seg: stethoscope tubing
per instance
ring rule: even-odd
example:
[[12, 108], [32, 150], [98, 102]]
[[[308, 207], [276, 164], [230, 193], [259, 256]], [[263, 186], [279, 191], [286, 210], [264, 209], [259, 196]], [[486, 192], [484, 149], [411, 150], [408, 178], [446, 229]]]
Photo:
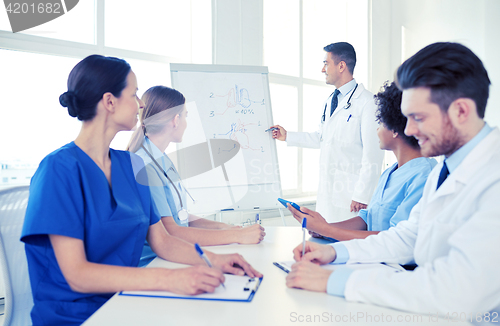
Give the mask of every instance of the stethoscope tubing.
[[[355, 88], [354, 88], [349, 97], [347, 103], [347, 104], [342, 108], [346, 110], [350, 108], [351, 104], [351, 99], [355, 92], [358, 86], [358, 84], [356, 84]], [[324, 112], [322, 118], [322, 122], [326, 121], [326, 112], [327, 104], [325, 104]], [[333, 91], [332, 94], [327, 98], [329, 99], [334, 93]]]
[[[181, 210], [185, 209], [184, 206], [181, 196], [175, 184], [168, 175], [164, 168], [160, 166], [156, 159], [153, 156], [144, 146], [145, 145], [141, 144], [141, 147], [152, 160], [158, 168], [162, 171], [164, 175], [172, 185], [174, 188], [176, 192], [179, 199], [179, 201], [181, 205]], [[191, 198], [194, 202], [194, 200], [190, 193], [184, 188], [185, 190]], [[148, 139], [146, 135], [147, 142], [148, 140], [148, 146], [149, 144], [149, 137]], [[179, 179], [180, 181], [180, 177], [179, 175]]]

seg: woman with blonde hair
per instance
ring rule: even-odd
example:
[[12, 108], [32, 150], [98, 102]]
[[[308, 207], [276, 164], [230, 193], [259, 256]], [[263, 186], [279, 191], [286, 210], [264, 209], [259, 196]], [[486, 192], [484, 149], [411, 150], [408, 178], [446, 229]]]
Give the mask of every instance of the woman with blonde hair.
[[146, 164], [149, 185], [152, 197], [160, 213], [162, 222], [169, 233], [192, 243], [196, 242], [203, 245], [219, 245], [232, 243], [251, 244], [259, 243], [265, 236], [264, 228], [257, 224], [243, 228], [204, 219], [187, 212], [187, 197], [188, 191], [183, 185], [178, 172], [171, 160], [164, 152], [171, 142], [181, 142], [187, 126], [186, 118], [188, 113], [185, 103], [185, 98], [179, 91], [165, 86], [156, 86], [147, 90], [142, 97], [145, 104], [140, 114], [140, 126], [132, 135], [128, 150], [134, 152], [142, 158]]

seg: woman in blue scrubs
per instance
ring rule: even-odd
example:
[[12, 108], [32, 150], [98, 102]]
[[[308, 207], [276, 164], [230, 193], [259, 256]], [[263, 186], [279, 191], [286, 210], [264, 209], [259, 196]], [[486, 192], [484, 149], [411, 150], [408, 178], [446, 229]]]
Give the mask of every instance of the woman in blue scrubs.
[[375, 96], [378, 107], [377, 118], [380, 124], [377, 130], [381, 149], [392, 151], [398, 159], [396, 163], [384, 171], [380, 178], [376, 189], [367, 208], [360, 210], [358, 216], [341, 222], [329, 223], [318, 213], [305, 208], [301, 210], [307, 214], [302, 213], [289, 205], [289, 209], [297, 220], [301, 222], [303, 217], [307, 217], [307, 228], [314, 237], [324, 237], [340, 241], [365, 238], [370, 235], [386, 230], [400, 222], [408, 219], [411, 210], [421, 198], [425, 183], [430, 172], [437, 163], [435, 159], [422, 157], [417, 140], [413, 137], [409, 137], [404, 134], [407, 120], [400, 110], [402, 93], [394, 83], [384, 85], [384, 89]]
[[[79, 62], [71, 72], [68, 81], [68, 91], [61, 95], [60, 102], [71, 116], [83, 121], [80, 133], [76, 139], [45, 157], [31, 180], [29, 200], [21, 239], [25, 245], [34, 303], [31, 314], [33, 325], [80, 325], [118, 290], [164, 290], [186, 294], [212, 292], [224, 278], [222, 272], [260, 276], [240, 255], [218, 255], [207, 252], [215, 268], [208, 268], [197, 254], [192, 245], [168, 234], [162, 224], [148, 188], [136, 182], [133, 169], [144, 164], [140, 158], [127, 152], [110, 149], [109, 145], [118, 131], [130, 130], [136, 125], [138, 111], [144, 104], [137, 96], [137, 80], [128, 63], [121, 59], [92, 55]], [[136, 268], [146, 238], [155, 252], [163, 259], [198, 266], [177, 270]]]
[[152, 197], [159, 212], [163, 223], [169, 233], [187, 241], [204, 245], [220, 245], [233, 243], [248, 244], [255, 244], [261, 242], [265, 235], [264, 228], [258, 224], [243, 228], [208, 220], [187, 212], [187, 192], [173, 163], [164, 152], [171, 142], [181, 142], [187, 126], [187, 119], [188, 112], [183, 95], [177, 90], [163, 86], [156, 86], [147, 90], [142, 97], [145, 106], [140, 115], [141, 126], [132, 135], [128, 150], [134, 152], [142, 158], [147, 165], [149, 185]]

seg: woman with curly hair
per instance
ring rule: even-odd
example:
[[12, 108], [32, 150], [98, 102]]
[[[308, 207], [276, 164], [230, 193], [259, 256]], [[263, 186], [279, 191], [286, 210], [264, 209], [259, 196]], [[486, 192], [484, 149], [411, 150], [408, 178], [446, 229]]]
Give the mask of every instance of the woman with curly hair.
[[377, 117], [379, 124], [377, 132], [380, 142], [380, 148], [392, 151], [398, 160], [394, 165], [385, 170], [381, 176], [374, 194], [367, 209], [361, 209], [358, 216], [345, 221], [334, 223], [329, 223], [318, 213], [302, 207], [304, 214], [289, 205], [289, 209], [300, 223], [303, 217], [307, 217], [307, 228], [314, 237], [325, 237], [340, 241], [364, 238], [368, 236], [390, 228], [400, 222], [408, 219], [411, 209], [421, 198], [424, 185], [431, 170], [437, 163], [435, 159], [422, 157], [418, 141], [413, 137], [406, 136], [404, 132], [407, 120], [400, 110], [402, 93], [393, 81], [390, 85], [388, 81], [379, 93], [375, 95], [375, 101], [378, 106]]

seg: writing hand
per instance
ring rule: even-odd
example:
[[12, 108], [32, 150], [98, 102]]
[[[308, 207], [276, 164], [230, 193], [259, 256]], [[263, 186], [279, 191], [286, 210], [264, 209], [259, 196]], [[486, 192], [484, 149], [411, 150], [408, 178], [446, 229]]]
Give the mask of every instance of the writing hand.
[[273, 125], [275, 126], [271, 126], [271, 128], [278, 128], [277, 130], [273, 130], [272, 132], [272, 136], [273, 138], [281, 141], [285, 141], [287, 136], [287, 131], [282, 127], [278, 125]]
[[286, 283], [287, 287], [293, 288], [297, 288], [320, 292], [326, 292], [327, 285], [329, 276], [332, 272], [331, 270], [327, 270], [317, 265], [307, 261], [301, 261], [292, 265], [292, 269], [286, 278]]
[[332, 262], [336, 257], [336, 253], [333, 247], [329, 245], [325, 245], [319, 244], [314, 242], [306, 241], [305, 253], [302, 257], [302, 243], [295, 247], [293, 251], [295, 261], [308, 261], [312, 262], [316, 264], [326, 264]]
[[262, 277], [262, 274], [254, 269], [241, 255], [237, 254], [214, 254], [207, 251], [205, 252], [214, 266], [224, 272], [236, 275], [247, 275], [250, 277]]
[[237, 235], [238, 243], [241, 244], [257, 244], [261, 242], [264, 238], [266, 234], [264, 228], [258, 224], [255, 224], [238, 230]]
[[167, 285], [166, 290], [180, 294], [195, 295], [207, 292], [212, 293], [225, 279], [222, 272], [219, 270], [200, 265], [187, 268], [168, 270], [164, 271], [168, 273], [166, 280]]

